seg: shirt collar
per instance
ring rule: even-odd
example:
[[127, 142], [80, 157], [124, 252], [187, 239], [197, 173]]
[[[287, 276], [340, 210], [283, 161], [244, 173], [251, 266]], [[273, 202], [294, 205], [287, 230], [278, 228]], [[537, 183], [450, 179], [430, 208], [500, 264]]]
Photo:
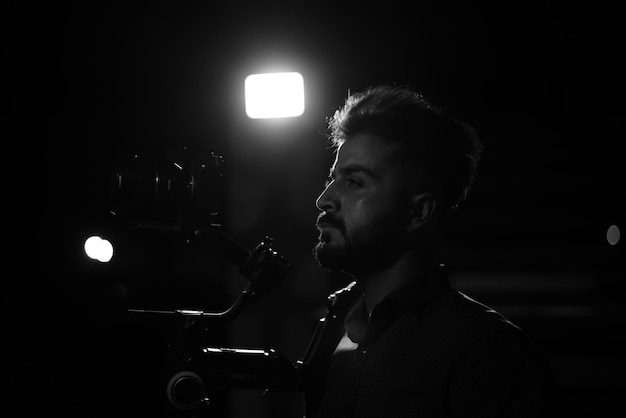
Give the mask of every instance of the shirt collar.
[[360, 297], [351, 308], [345, 319], [345, 329], [350, 339], [362, 348], [370, 345], [401, 315], [408, 312], [421, 316], [423, 310], [440, 298], [450, 290], [448, 278], [442, 265], [424, 272], [420, 276], [398, 287], [387, 296], [373, 309], [368, 322], [367, 311], [365, 306], [364, 297]]

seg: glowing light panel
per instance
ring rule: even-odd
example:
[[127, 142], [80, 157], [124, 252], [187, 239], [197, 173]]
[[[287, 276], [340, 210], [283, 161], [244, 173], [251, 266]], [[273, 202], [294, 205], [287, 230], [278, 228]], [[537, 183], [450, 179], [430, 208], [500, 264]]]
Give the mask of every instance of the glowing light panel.
[[295, 72], [252, 74], [245, 78], [245, 107], [247, 116], [252, 119], [277, 118], [296, 117], [302, 115], [305, 107], [304, 94], [304, 84], [302, 74]]
[[92, 236], [87, 238], [84, 244], [84, 250], [88, 257], [99, 261], [105, 263], [110, 261], [113, 255], [113, 246], [109, 241], [98, 236]]

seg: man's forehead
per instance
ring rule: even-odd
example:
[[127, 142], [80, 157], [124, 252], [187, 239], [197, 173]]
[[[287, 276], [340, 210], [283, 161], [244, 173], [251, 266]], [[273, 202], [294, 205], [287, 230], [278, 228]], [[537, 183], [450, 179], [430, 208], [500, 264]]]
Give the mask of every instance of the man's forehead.
[[398, 146], [378, 136], [367, 134], [357, 134], [344, 141], [338, 148], [332, 170], [336, 170], [345, 167], [358, 165], [368, 167], [373, 170], [378, 168], [382, 165], [386, 165], [392, 163], [397, 157]]

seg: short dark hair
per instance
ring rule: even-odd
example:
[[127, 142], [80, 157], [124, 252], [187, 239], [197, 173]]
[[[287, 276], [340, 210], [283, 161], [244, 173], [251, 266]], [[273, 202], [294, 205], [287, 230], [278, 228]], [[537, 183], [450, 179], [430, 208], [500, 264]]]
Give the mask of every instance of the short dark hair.
[[334, 147], [338, 148], [342, 143], [357, 133], [366, 133], [379, 136], [389, 141], [398, 143], [407, 150], [413, 164], [430, 180], [438, 182], [443, 191], [445, 205], [449, 208], [455, 208], [466, 198], [477, 176], [477, 169], [482, 153], [482, 145], [474, 128], [449, 115], [418, 92], [407, 86], [380, 85], [367, 88], [361, 92], [348, 95], [343, 106], [337, 110], [328, 120], [329, 137]]

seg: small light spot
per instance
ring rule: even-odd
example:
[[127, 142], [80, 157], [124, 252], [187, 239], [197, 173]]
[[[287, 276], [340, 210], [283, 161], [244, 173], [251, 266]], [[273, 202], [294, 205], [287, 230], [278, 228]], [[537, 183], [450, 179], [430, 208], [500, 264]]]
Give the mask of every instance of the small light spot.
[[84, 250], [87, 256], [91, 258], [99, 261], [105, 263], [110, 261], [113, 255], [113, 246], [109, 241], [98, 236], [92, 236], [85, 240], [84, 246]]
[[611, 225], [608, 229], [606, 234], [607, 240], [610, 245], [615, 245], [619, 242], [620, 238], [620, 230], [618, 226], [616, 225]]

